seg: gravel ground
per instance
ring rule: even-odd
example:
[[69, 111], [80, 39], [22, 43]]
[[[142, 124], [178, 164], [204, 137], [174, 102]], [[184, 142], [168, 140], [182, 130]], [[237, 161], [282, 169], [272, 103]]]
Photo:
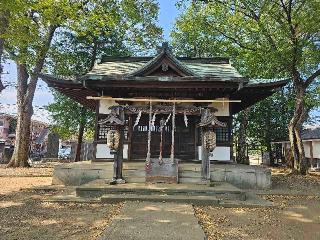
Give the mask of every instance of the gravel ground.
[[272, 191], [294, 192], [313, 195], [320, 195], [320, 174], [316, 173], [313, 173], [305, 176], [297, 175], [290, 174], [290, 170], [289, 169], [281, 168], [272, 168]]
[[[105, 231], [106, 227], [119, 212], [123, 204], [106, 205], [98, 204], [74, 204], [70, 203], [66, 204], [50, 203], [41, 200], [55, 193], [42, 193], [31, 191], [21, 190], [21, 188], [28, 188], [34, 186], [47, 185], [51, 185], [51, 177], [38, 177], [41, 176], [46, 176], [52, 172], [51, 168], [8, 169], [0, 168], [0, 206], [0, 240], [15, 240], [66, 239], [84, 239], [82, 240], [96, 239]], [[10, 177], [2, 177], [4, 176], [12, 176]]]
[[4, 194], [10, 194], [10, 193], [18, 191], [25, 188], [29, 188], [35, 186], [50, 185], [52, 181], [52, 177], [0, 177], [0, 197]]
[[21, 168], [6, 168], [6, 164], [0, 164], [0, 177], [51, 177], [53, 173], [53, 165], [45, 165], [42, 167]]
[[[21, 190], [32, 186], [51, 185], [52, 167], [43, 167], [23, 169], [19, 168], [13, 169], [6, 169], [0, 164], [0, 239], [36, 239], [95, 239], [101, 235], [114, 217], [119, 214], [122, 204], [109, 205], [97, 204], [69, 204], [47, 203], [42, 200], [55, 193], [43, 193]], [[218, 239], [279, 239], [283, 240], [290, 239], [320, 239], [320, 175], [298, 176], [290, 175], [287, 169], [272, 169], [272, 178], [273, 184], [271, 192], [265, 191], [263, 197], [277, 204], [272, 208], [259, 208], [255, 209], [239, 208], [204, 207], [195, 207], [195, 213], [209, 240]], [[290, 196], [282, 195], [271, 195], [275, 191], [292, 194]], [[303, 193], [311, 196], [295, 196], [294, 193]]]
[[320, 240], [320, 199], [316, 197], [268, 196], [267, 198], [272, 200], [281, 206], [270, 208], [254, 208], [250, 209], [240, 208], [226, 208], [204, 207], [195, 207], [195, 213], [209, 240], [221, 239], [236, 240], [244, 239], [248, 240], [255, 239], [266, 240], [277, 239], [286, 240], [297, 239]]
[[[272, 188], [270, 191], [283, 193], [283, 195], [268, 195], [268, 190], [262, 197], [270, 201], [274, 202], [276, 206], [271, 208], [232, 208], [210, 207], [194, 207], [195, 213], [209, 240], [221, 239], [232, 240], [244, 239], [249, 240], [253, 239], [268, 240], [287, 240], [291, 239], [302, 240], [306, 239], [311, 240], [320, 240], [320, 177], [317, 175], [300, 176], [290, 175], [288, 170], [284, 169], [272, 169]], [[303, 196], [293, 195], [301, 193], [311, 196]], [[289, 196], [284, 194], [291, 194]]]

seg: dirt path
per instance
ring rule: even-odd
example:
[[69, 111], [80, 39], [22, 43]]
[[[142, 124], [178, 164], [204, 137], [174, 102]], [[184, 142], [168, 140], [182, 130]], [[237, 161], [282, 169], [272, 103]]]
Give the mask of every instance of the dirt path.
[[100, 240], [129, 240], [152, 239], [159, 240], [157, 239], [166, 240], [205, 240], [205, 235], [198, 223], [197, 218], [195, 218], [193, 209], [191, 205], [173, 203], [151, 202], [126, 202], [125, 205], [120, 214], [110, 225], [107, 230], [104, 237]]
[[51, 240], [62, 239], [73, 239], [80, 240], [97, 239], [120, 210], [123, 204], [108, 205], [94, 204], [64, 204], [48, 203], [41, 201], [46, 197], [54, 193], [38, 193], [30, 191], [20, 190], [22, 188], [28, 188], [34, 186], [47, 185], [51, 185], [51, 177], [32, 177], [33, 175], [42, 175], [46, 176], [51, 173], [51, 169], [8, 169], [0, 168], [0, 174], [7, 177], [0, 177], [0, 240], [19, 240], [24, 239], [28, 240], [53, 239]]

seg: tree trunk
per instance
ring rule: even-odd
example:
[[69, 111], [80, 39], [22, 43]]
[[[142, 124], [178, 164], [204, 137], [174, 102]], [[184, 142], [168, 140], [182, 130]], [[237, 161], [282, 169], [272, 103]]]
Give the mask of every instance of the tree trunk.
[[288, 126], [289, 130], [289, 137], [292, 155], [293, 157], [293, 173], [298, 173], [304, 175], [307, 173], [307, 164], [305, 156], [304, 149], [302, 141], [301, 134], [302, 125], [306, 117], [305, 104], [304, 102], [305, 88], [303, 85], [297, 85], [295, 86], [296, 94], [295, 109], [294, 114]]
[[17, 75], [18, 79], [17, 98], [17, 126], [15, 132], [16, 133], [15, 140], [16, 138], [13, 155], [10, 162], [8, 163], [8, 167], [25, 167], [29, 166], [28, 162], [28, 158], [30, 142], [30, 138], [31, 128], [30, 130], [31, 122], [31, 117], [33, 113], [32, 102], [28, 102], [26, 105], [24, 101], [23, 102], [27, 87], [27, 81], [29, 77], [27, 70], [25, 65], [17, 63]]
[[270, 166], [274, 166], [274, 161], [272, 152], [271, 139], [271, 135], [270, 131], [271, 127], [270, 112], [268, 111], [266, 112], [265, 127], [265, 138], [266, 144], [269, 160], [269, 162]]
[[81, 159], [81, 150], [82, 146], [83, 138], [84, 133], [85, 125], [82, 121], [79, 126], [79, 132], [77, 142], [76, 155], [74, 161], [77, 162], [81, 160], [80, 157]]
[[29, 75], [26, 67], [26, 63], [16, 62], [17, 66], [17, 120], [16, 137], [16, 141], [13, 155], [11, 160], [8, 165], [8, 167], [22, 167], [29, 166], [28, 162], [28, 158], [30, 143], [30, 136], [31, 118], [33, 114], [33, 109], [32, 104], [37, 83], [38, 79], [38, 75], [41, 71], [43, 67], [45, 61], [46, 53], [47, 53], [54, 35], [57, 26], [49, 26], [47, 37], [44, 41], [43, 45], [39, 51], [36, 57], [36, 63], [33, 70], [30, 75], [30, 80], [28, 83]]
[[238, 163], [245, 164], [249, 165], [249, 160], [247, 156], [247, 150], [246, 152], [247, 147], [246, 140], [246, 132], [248, 121], [248, 109], [246, 109], [242, 111], [240, 118], [240, 122], [238, 140], [237, 150], [236, 161]]

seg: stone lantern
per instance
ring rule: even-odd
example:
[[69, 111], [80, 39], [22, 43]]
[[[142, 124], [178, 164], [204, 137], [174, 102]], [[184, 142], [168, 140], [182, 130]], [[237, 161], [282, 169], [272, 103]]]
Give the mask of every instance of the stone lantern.
[[98, 124], [108, 126], [109, 129], [107, 133], [107, 140], [106, 144], [110, 150], [110, 153], [114, 155], [114, 172], [112, 181], [109, 183], [113, 184], [125, 182], [122, 176], [123, 160], [123, 145], [124, 131], [124, 127], [125, 121], [123, 108], [115, 106], [111, 108], [111, 112], [106, 118], [99, 121]]
[[205, 109], [202, 109], [200, 122], [197, 127], [201, 127], [202, 137], [201, 142], [202, 140], [202, 145], [201, 158], [202, 160], [201, 175], [203, 183], [211, 182], [210, 181], [210, 165], [209, 152], [213, 151], [216, 147], [216, 138], [215, 127], [226, 127], [225, 123], [219, 121], [213, 113], [214, 109], [207, 108], [203, 108]]

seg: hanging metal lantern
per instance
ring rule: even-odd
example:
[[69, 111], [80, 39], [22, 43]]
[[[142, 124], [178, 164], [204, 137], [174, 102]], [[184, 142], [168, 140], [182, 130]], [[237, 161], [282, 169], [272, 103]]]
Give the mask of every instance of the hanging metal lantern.
[[206, 131], [204, 134], [204, 147], [209, 151], [213, 151], [216, 147], [216, 133], [214, 131], [210, 130], [211, 131]]
[[109, 130], [107, 134], [107, 144], [108, 148], [112, 151], [117, 151], [117, 150], [119, 146], [120, 140], [120, 134], [119, 130]]

